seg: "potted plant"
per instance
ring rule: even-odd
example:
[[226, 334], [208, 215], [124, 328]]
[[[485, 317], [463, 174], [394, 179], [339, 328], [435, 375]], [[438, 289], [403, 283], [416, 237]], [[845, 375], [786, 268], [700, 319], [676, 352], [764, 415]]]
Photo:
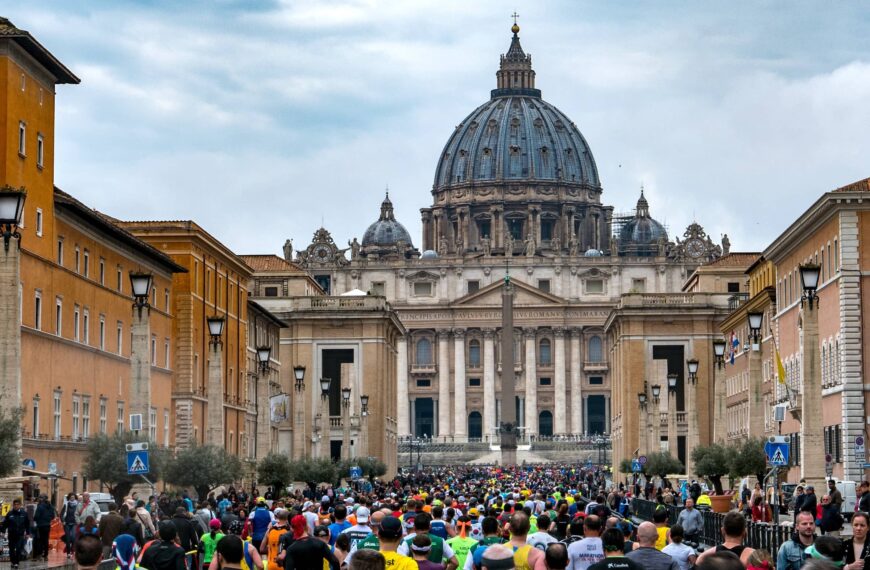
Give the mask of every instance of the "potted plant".
[[713, 485], [715, 493], [710, 499], [714, 512], [729, 512], [731, 504], [731, 495], [724, 492], [721, 479], [731, 472], [733, 450], [723, 445], [715, 443], [707, 446], [698, 446], [692, 452], [692, 457], [696, 474], [700, 477], [708, 478]]

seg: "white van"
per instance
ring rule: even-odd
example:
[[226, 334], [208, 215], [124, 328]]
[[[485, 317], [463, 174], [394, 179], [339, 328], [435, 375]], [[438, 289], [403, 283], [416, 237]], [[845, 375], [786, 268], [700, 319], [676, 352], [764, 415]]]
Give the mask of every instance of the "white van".
[[838, 491], [841, 493], [843, 501], [841, 507], [841, 512], [847, 520], [850, 520], [851, 516], [855, 511], [855, 507], [858, 500], [856, 492], [856, 483], [852, 481], [835, 480], [835, 484]]

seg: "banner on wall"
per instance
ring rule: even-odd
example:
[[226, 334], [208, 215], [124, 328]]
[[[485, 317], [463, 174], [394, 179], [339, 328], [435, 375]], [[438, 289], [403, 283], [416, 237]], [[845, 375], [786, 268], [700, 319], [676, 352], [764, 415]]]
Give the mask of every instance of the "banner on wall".
[[270, 397], [270, 415], [272, 423], [281, 423], [285, 421], [289, 418], [289, 411], [290, 403], [288, 394], [280, 394]]

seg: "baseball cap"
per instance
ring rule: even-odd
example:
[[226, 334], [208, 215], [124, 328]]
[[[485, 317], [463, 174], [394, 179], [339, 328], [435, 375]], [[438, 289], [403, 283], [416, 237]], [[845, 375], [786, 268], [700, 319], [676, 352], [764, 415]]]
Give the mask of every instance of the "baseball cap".
[[473, 507], [474, 508], [469, 509], [468, 514], [474, 516], [479, 516], [479, 511], [478, 509]]
[[357, 523], [365, 523], [369, 521], [370, 514], [370, 510], [366, 507], [361, 507], [357, 509], [356, 513]]
[[266, 503], [266, 499], [263, 497], [258, 497], [257, 499], [257, 503], [260, 504], [260, 503], [264, 504]]
[[328, 537], [330, 535], [328, 526], [324, 525], [317, 525], [314, 530], [314, 537]]
[[324, 503], [328, 503], [330, 502], [330, 498], [326, 495], [324, 495], [323, 497], [322, 495], [321, 502]]
[[306, 501], [303, 506], [303, 510], [306, 510], [315, 505], [313, 503], [312, 501]]
[[402, 523], [397, 517], [387, 516], [382, 520], [379, 531], [379, 536], [386, 538], [400, 538], [402, 535]]
[[345, 504], [352, 505], [354, 502], [353, 498], [347, 497], [349, 498], [344, 499]]

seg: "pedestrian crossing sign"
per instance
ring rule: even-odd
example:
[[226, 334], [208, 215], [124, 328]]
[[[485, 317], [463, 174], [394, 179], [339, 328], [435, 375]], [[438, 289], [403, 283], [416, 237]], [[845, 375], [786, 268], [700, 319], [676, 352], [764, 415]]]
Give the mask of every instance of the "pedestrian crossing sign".
[[144, 475], [149, 473], [149, 456], [147, 451], [129, 451], [127, 454], [127, 470], [129, 475]]
[[784, 466], [788, 465], [789, 459], [789, 448], [787, 442], [772, 442], [770, 441], [765, 444], [765, 452], [771, 466]]

